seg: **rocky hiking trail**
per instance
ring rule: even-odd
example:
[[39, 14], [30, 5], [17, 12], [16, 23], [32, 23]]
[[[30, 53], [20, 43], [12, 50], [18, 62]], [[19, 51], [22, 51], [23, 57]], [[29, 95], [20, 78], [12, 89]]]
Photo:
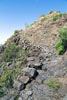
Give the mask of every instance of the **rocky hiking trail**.
[[[44, 45], [40, 53], [36, 58], [36, 56], [28, 57], [27, 60], [27, 64], [26, 66], [28, 67], [21, 69], [21, 73], [22, 73], [21, 75], [17, 77], [17, 80], [14, 80], [14, 84], [13, 86], [16, 90], [17, 91], [18, 91], [19, 96], [18, 100], [63, 100], [62, 98], [67, 92], [66, 86], [64, 86], [61, 90], [57, 91], [52, 91], [50, 90], [48, 85], [46, 84], [46, 80], [47, 80], [51, 77], [53, 77], [57, 79], [59, 76], [59, 79], [62, 79], [62, 77], [65, 77], [67, 72], [66, 73], [66, 69], [64, 68], [66, 68], [64, 64], [62, 64], [62, 59], [64, 58], [60, 59], [62, 58], [57, 56], [55, 52], [53, 54], [53, 49], [49, 49], [49, 47], [46, 47], [45, 49]], [[0, 100], [14, 100], [14, 98], [12, 94], [8, 94], [7, 96]], [[65, 64], [65, 61], [64, 62]]]
[[[18, 76], [13, 80], [13, 87], [7, 91], [9, 92], [4, 97], [0, 98], [0, 100], [67, 100], [67, 51], [62, 55], [58, 55], [56, 50], [55, 47], [56, 42], [59, 40], [58, 31], [59, 29], [63, 27], [67, 27], [67, 14], [66, 14], [59, 18], [55, 21], [53, 21], [53, 16], [56, 14], [60, 14], [60, 12], [52, 12], [54, 13], [50, 14], [40, 17], [38, 21], [34, 22], [33, 25], [30, 26], [24, 30], [16, 31], [14, 35], [10, 38], [8, 39], [4, 45], [5, 46], [0, 47], [0, 59], [3, 54], [4, 49], [9, 47], [8, 46], [12, 43], [15, 43], [16, 47], [19, 45], [22, 47], [22, 54], [20, 53], [18, 58], [15, 62], [13, 61], [12, 63], [8, 62], [2, 62], [2, 65], [7, 67], [8, 69], [9, 70], [14, 69], [15, 71], [20, 70], [20, 72]], [[0, 71], [0, 76], [2, 72], [3, 74], [3, 66]], [[21, 57], [23, 56], [24, 58]], [[23, 63], [21, 62], [24, 61]], [[14, 57], [13, 59], [15, 59]], [[20, 65], [22, 66], [19, 66]]]

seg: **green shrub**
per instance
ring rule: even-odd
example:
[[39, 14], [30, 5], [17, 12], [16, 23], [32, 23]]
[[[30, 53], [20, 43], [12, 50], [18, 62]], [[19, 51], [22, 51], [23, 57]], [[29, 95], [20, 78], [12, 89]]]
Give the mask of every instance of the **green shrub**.
[[25, 49], [27, 50], [23, 50], [22, 53], [23, 58], [27, 57], [25, 56], [29, 57], [30, 55], [29, 50]]
[[37, 23], [36, 21], [31, 24], [29, 25], [31, 26]]
[[62, 87], [62, 83], [57, 80], [53, 78], [51, 78], [47, 80], [46, 83], [49, 87], [51, 89], [49, 90], [56, 91], [60, 88]]
[[65, 50], [63, 45], [60, 46], [60, 48], [59, 46], [57, 50], [59, 55], [62, 54], [63, 54], [64, 50]]
[[60, 40], [60, 41], [56, 43], [55, 48], [58, 49], [62, 44], [62, 40]]
[[4, 70], [4, 72], [0, 78], [0, 97], [1, 97], [5, 96], [8, 92], [8, 90], [13, 88], [13, 82], [15, 78], [17, 78], [20, 73], [20, 68], [19, 68], [15, 70], [11, 69], [13, 70], [9, 69]]
[[4, 97], [8, 92], [7, 88], [3, 87], [5, 88], [0, 88], [0, 98]]
[[40, 17], [45, 17], [45, 14], [41, 14], [43, 15], [40, 15]]
[[8, 71], [4, 73], [0, 78], [0, 87], [4, 87], [8, 88], [12, 87], [13, 83], [13, 72], [12, 71]]
[[2, 66], [2, 64], [0, 64], [0, 69]]
[[49, 13], [50, 14], [54, 13], [53, 12], [52, 9]]
[[62, 14], [55, 14], [57, 15], [53, 15], [53, 21], [55, 21], [61, 17], [62, 17]]
[[18, 30], [15, 30], [14, 33], [15, 34], [19, 32]]
[[26, 37], [25, 39], [24, 37], [24, 43], [28, 42], [27, 41]]
[[0, 88], [5, 87], [8, 89], [13, 87], [13, 82], [16, 77], [17, 79], [17, 77], [20, 73], [20, 68], [16, 68], [16, 70], [14, 69], [10, 70], [12, 69], [8, 69], [4, 70], [4, 72], [0, 78]]
[[21, 50], [21, 47], [17, 46], [14, 44], [10, 44], [5, 50], [3, 54], [2, 59], [3, 61], [8, 62], [15, 60], [15, 58], [18, 58], [19, 51]]
[[19, 95], [16, 91], [14, 94], [15, 97], [14, 100], [18, 100], [19, 96]]
[[41, 19], [41, 22], [45, 22], [43, 21], [47, 20], [47, 17], [45, 17]]
[[59, 55], [63, 53], [65, 49], [63, 43], [61, 39], [58, 43], [56, 43], [55, 47], [58, 52]]
[[67, 46], [67, 28], [64, 28], [59, 31], [59, 35], [62, 41], [64, 46]]
[[59, 33], [60, 41], [57, 43], [56, 43], [55, 47], [58, 52], [58, 54], [62, 54], [67, 48], [67, 28], [64, 28], [60, 30]]

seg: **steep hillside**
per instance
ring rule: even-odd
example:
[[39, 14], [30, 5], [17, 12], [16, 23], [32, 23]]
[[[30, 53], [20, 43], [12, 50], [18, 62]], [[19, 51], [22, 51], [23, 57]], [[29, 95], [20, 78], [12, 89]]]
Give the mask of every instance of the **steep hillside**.
[[[60, 44], [61, 49], [56, 50], [56, 45], [60, 39], [59, 32], [59, 30], [64, 29], [66, 29], [66, 30], [62, 32], [66, 32], [67, 32], [67, 13], [62, 14], [58, 11], [56, 12], [51, 12], [47, 15], [41, 15], [38, 20], [29, 26], [28, 27], [27, 25], [25, 30], [17, 30], [15, 31], [13, 36], [8, 39], [4, 45], [0, 46], [0, 100], [67, 100], [67, 50], [66, 52], [67, 46], [67, 37], [64, 46], [64, 42], [61, 46]], [[67, 36], [66, 33], [65, 36], [65, 37]], [[60, 54], [62, 55], [59, 55]]]

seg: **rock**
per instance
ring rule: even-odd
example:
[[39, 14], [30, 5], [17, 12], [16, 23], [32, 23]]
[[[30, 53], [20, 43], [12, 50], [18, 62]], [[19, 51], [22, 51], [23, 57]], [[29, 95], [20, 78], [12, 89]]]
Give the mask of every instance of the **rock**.
[[43, 70], [37, 70], [38, 74], [42, 74], [46, 72]]
[[23, 73], [31, 78], [33, 78], [34, 76], [34, 79], [37, 75], [38, 74], [35, 68], [31, 68], [27, 67], [23, 69], [22, 68], [22, 73]]
[[14, 80], [14, 82], [13, 87], [19, 91], [19, 90], [23, 90], [25, 87], [24, 83], [22, 83], [16, 80]]
[[19, 97], [18, 100], [25, 100], [21, 97]]
[[42, 69], [42, 63], [38, 62], [29, 62], [28, 65], [28, 67], [38, 69]]
[[34, 100], [32, 98], [28, 98], [28, 100]]
[[15, 96], [14, 96], [10, 98], [10, 100], [14, 100], [15, 98]]
[[27, 90], [26, 95], [30, 96], [34, 93], [32, 91], [28, 91]]
[[63, 83], [63, 84], [67, 85], [67, 77], [60, 77], [62, 78], [58, 78], [59, 82]]
[[28, 100], [28, 95], [26, 95], [26, 90], [24, 90], [20, 92], [20, 95], [25, 99], [23, 100]]
[[43, 79], [39, 77], [38, 78], [37, 76], [36, 81], [38, 84], [43, 84]]
[[58, 92], [62, 97], [65, 96], [66, 92], [67, 94], [67, 85], [63, 85], [63, 87], [58, 90]]
[[64, 96], [63, 100], [67, 100], [67, 95], [65, 96]]
[[21, 76], [19, 79], [19, 81], [25, 84], [27, 84], [30, 80], [31, 79], [27, 76]]
[[30, 61], [34, 61], [35, 59], [35, 57], [28, 57], [27, 59], [28, 63]]
[[2, 53], [4, 51], [5, 47], [6, 46], [0, 46], [0, 53]]
[[24, 100], [28, 100], [29, 97], [32, 97], [33, 92], [30, 90], [24, 89], [26, 90], [21, 91], [20, 94], [24, 99]]
[[1, 100], [11, 100], [12, 97], [15, 97], [11, 94], [9, 94], [0, 99]]

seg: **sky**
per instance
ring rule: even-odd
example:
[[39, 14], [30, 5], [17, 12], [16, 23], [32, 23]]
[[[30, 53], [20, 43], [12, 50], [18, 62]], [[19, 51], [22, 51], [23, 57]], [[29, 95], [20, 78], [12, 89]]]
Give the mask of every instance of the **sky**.
[[48, 14], [50, 10], [57, 11], [61, 11], [62, 13], [67, 12], [67, 0], [0, 0], [0, 44], [3, 44], [7, 39], [8, 38], [14, 33], [14, 30], [18, 30], [23, 29], [25, 28], [25, 24], [29, 24], [29, 25], [38, 19], [41, 14]]

